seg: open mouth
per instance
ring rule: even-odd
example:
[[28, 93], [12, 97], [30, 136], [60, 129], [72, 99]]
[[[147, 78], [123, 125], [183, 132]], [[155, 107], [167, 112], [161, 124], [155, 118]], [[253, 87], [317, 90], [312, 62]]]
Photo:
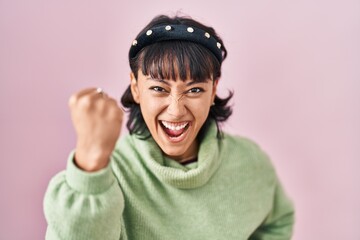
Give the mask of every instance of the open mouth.
[[187, 130], [189, 128], [190, 122], [171, 122], [165, 121], [161, 120], [163, 121], [159, 121], [162, 128], [167, 135], [172, 139], [177, 139], [184, 135], [184, 134]]

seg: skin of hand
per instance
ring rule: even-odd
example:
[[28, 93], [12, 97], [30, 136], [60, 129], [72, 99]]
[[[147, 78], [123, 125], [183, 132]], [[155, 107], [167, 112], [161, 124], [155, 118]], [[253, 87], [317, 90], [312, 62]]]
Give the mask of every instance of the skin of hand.
[[70, 110], [72, 122], [76, 132], [77, 136], [75, 155], [75, 164], [84, 171], [92, 172], [97, 171], [107, 166], [109, 162], [111, 154], [119, 137], [123, 118], [123, 111], [118, 105], [116, 100], [110, 97], [104, 92], [100, 93], [95, 90], [98, 88], [87, 88], [73, 94], [69, 99], [68, 103]]

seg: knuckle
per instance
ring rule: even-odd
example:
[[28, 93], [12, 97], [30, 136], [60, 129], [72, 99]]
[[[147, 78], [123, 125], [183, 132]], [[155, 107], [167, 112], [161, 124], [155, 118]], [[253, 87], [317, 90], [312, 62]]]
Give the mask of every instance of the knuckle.
[[88, 96], [84, 96], [78, 100], [79, 107], [80, 106], [84, 108], [88, 108], [92, 106], [92, 99]]
[[68, 100], [68, 106], [71, 107], [76, 104], [76, 103], [78, 99], [77, 100], [77, 95], [76, 94], [72, 94]]
[[114, 104], [112, 103], [116, 103], [116, 100], [110, 97], [107, 99], [110, 103]]

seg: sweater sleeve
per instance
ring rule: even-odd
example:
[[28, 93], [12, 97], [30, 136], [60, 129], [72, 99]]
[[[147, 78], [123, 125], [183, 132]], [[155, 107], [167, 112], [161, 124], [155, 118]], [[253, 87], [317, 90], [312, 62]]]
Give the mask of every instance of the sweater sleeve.
[[294, 220], [294, 209], [292, 201], [287, 197], [280, 183], [277, 179], [277, 184], [275, 188], [275, 192], [273, 202], [273, 206], [267, 217], [263, 223], [253, 234], [250, 238], [250, 240], [287, 240], [291, 239], [292, 234], [293, 230]]
[[46, 240], [75, 239], [84, 239], [88, 240], [93, 239], [111, 240], [120, 239], [122, 223], [122, 214], [124, 207], [124, 200], [123, 195], [111, 168], [111, 161], [107, 167], [96, 172], [89, 173], [81, 170], [74, 164], [73, 160], [75, 153], [74, 149], [69, 156], [66, 170], [59, 173], [52, 178], [48, 186], [44, 199], [44, 211], [46, 220], [48, 224], [46, 235]]

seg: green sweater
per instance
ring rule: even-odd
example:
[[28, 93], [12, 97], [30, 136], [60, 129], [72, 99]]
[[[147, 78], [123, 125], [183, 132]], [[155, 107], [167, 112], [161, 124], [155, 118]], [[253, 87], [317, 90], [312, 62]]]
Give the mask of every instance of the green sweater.
[[257, 145], [248, 139], [227, 134], [220, 141], [216, 137], [216, 126], [212, 125], [208, 133], [201, 143], [198, 156], [198, 162], [182, 165], [164, 156], [153, 139], [142, 140], [134, 135], [127, 135], [118, 141], [112, 155], [109, 167], [93, 173], [84, 172], [75, 166], [73, 160], [75, 149], [70, 153], [67, 169], [55, 175], [49, 184], [44, 201], [44, 212], [48, 224], [46, 239], [51, 240], [93, 239], [102, 240], [141, 240], [154, 239], [158, 240], [193, 239], [240, 240], [251, 239], [274, 240], [290, 239], [294, 221], [294, 210], [291, 202], [285, 194], [268, 157]]

